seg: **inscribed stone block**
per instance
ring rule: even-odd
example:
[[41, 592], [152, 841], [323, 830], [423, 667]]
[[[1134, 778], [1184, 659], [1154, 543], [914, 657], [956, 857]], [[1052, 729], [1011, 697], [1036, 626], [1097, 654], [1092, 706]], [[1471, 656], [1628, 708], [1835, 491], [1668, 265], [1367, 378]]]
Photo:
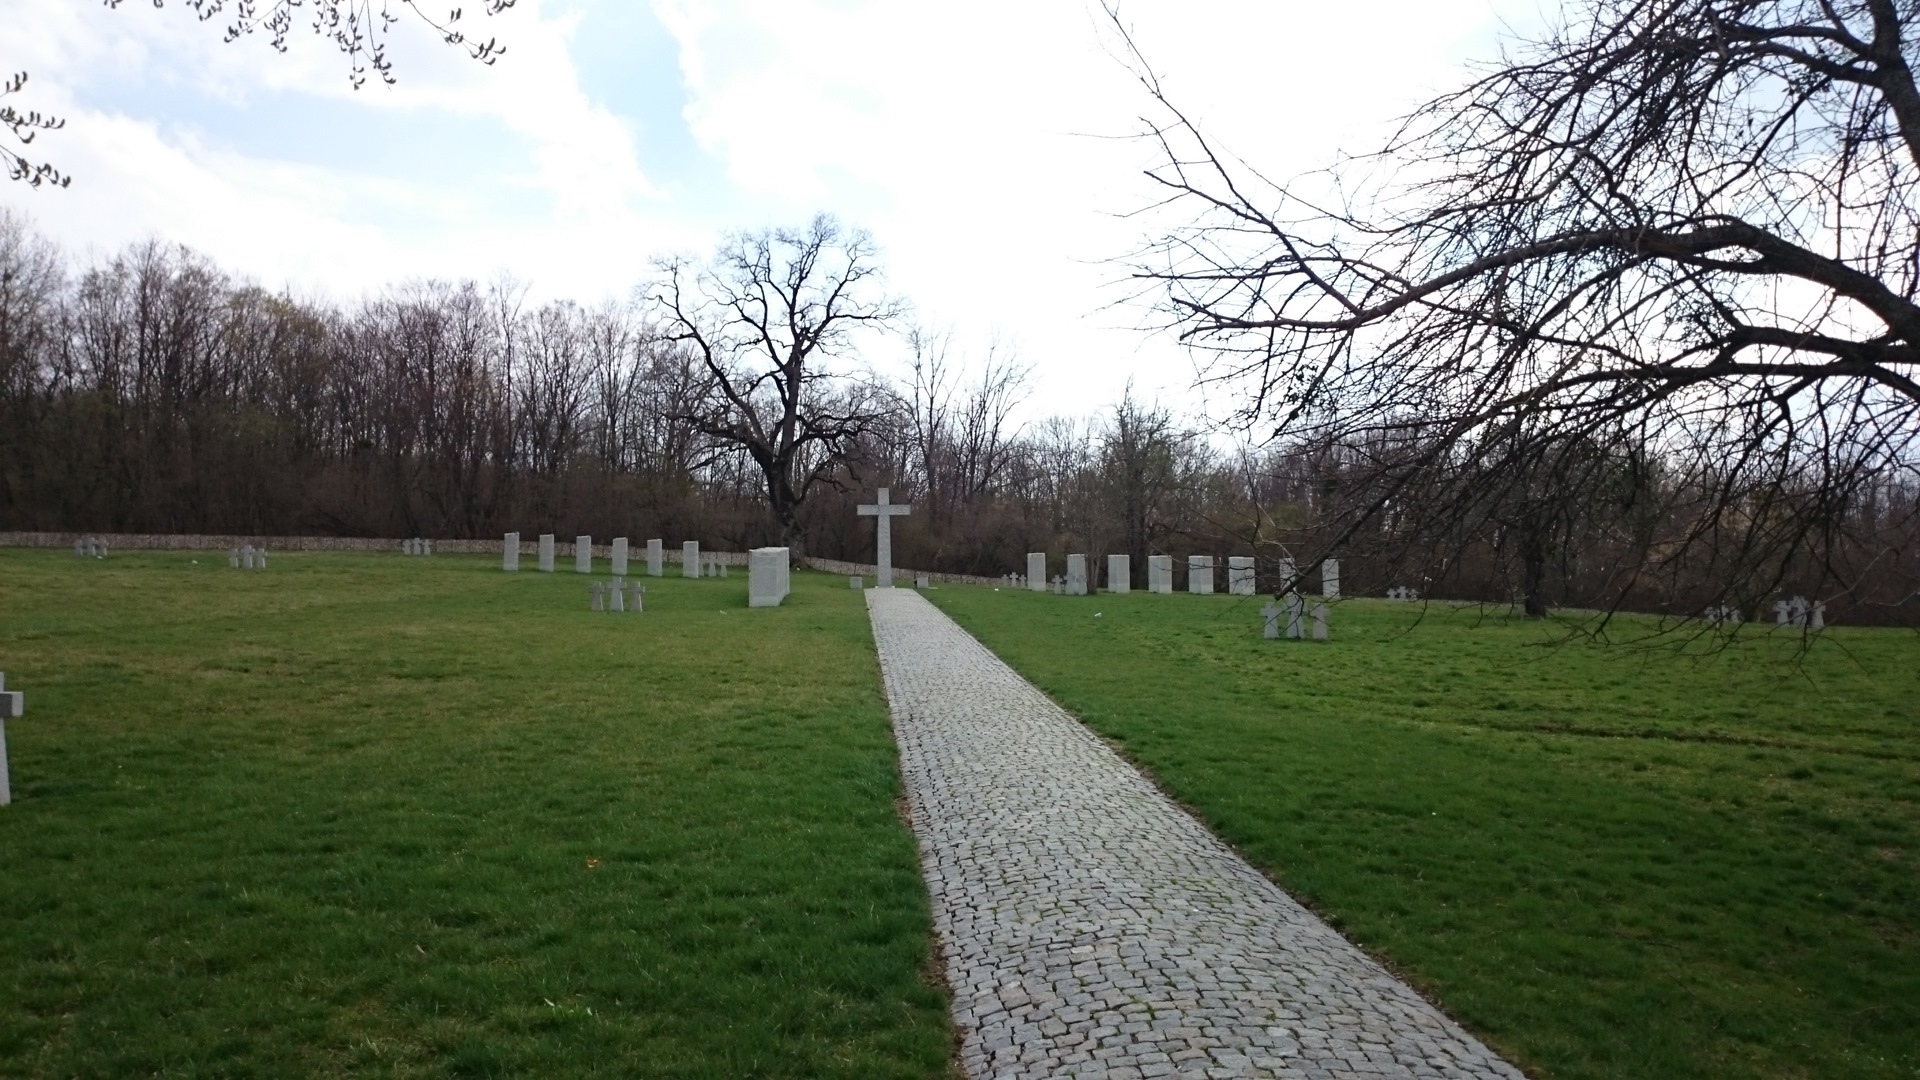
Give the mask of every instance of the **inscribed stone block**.
[[650, 577], [663, 577], [664, 569], [664, 554], [663, 543], [661, 539], [656, 538], [647, 540], [647, 572]]
[[1156, 593], [1169, 594], [1173, 593], [1173, 579], [1172, 556], [1164, 554], [1148, 556], [1149, 590]]
[[611, 572], [616, 577], [624, 578], [628, 571], [628, 553], [629, 544], [626, 536], [613, 539], [611, 553]]
[[576, 572], [582, 574], [592, 574], [592, 545], [591, 537], [587, 535], [577, 536], [574, 547]]
[[540, 572], [551, 573], [555, 571], [555, 538], [553, 534], [541, 534], [538, 541], [538, 568]]
[[685, 541], [683, 545], [682, 559], [683, 577], [688, 578], [699, 578], [701, 570], [700, 548], [697, 541]]
[[1230, 556], [1227, 561], [1228, 591], [1231, 595], [1251, 596], [1256, 594], [1255, 581], [1255, 558], [1248, 556]]
[[1107, 558], [1107, 588], [1110, 593], [1122, 594], [1130, 592], [1130, 556], [1125, 554], [1109, 554]]
[[1065, 594], [1070, 595], [1088, 595], [1087, 571], [1087, 560], [1085, 554], [1068, 554], [1067, 559], [1067, 568]]
[[780, 605], [790, 590], [790, 550], [784, 547], [753, 548], [749, 554], [749, 608], [771, 607]]
[[516, 531], [504, 533], [503, 542], [502, 569], [506, 572], [517, 572], [519, 568], [520, 544], [520, 534]]
[[1041, 552], [1032, 552], [1027, 555], [1027, 578], [1030, 590], [1044, 593], [1047, 589], [1046, 564], [1046, 554]]
[[1189, 557], [1189, 574], [1188, 579], [1190, 594], [1210, 594], [1214, 592], [1214, 559], [1210, 556], [1193, 555]]

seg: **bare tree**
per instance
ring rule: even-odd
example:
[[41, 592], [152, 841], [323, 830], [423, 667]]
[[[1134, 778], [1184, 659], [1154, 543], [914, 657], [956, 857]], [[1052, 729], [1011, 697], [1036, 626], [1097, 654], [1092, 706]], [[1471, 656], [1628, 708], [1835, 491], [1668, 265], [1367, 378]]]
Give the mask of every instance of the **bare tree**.
[[[1714, 565], [1714, 591], [1747, 604], [1790, 582], [1843, 594], [1855, 585], [1840, 556], [1851, 508], [1877, 483], [1914, 484], [1920, 417], [1920, 91], [1913, 77], [1915, 0], [1577, 0], [1540, 40], [1517, 43], [1464, 88], [1419, 108], [1384, 149], [1336, 175], [1331, 204], [1302, 193], [1308, 183], [1273, 184], [1223, 151], [1168, 99], [1144, 62], [1139, 70], [1159, 113], [1149, 129], [1165, 159], [1149, 173], [1176, 219], [1133, 263], [1180, 337], [1209, 356], [1208, 377], [1243, 387], [1241, 421], [1318, 445], [1419, 447], [1383, 458], [1327, 544], [1362, 536], [1391, 504], [1435, 537], [1499, 518], [1547, 460], [1619, 461], [1646, 447], [1664, 462], [1662, 527], [1615, 583], [1615, 602], [1636, 590], [1678, 611], [1701, 601], [1681, 569]], [[1579, 486], [1539, 489], [1539, 498], [1586, 498]], [[1470, 490], [1446, 477], [1473, 474]]]
[[750, 455], [765, 479], [768, 505], [787, 544], [799, 540], [798, 508], [816, 486], [832, 482], [855, 440], [875, 422], [886, 403], [832, 362], [851, 359], [861, 331], [890, 329], [904, 314], [903, 303], [881, 292], [875, 247], [866, 232], [847, 228], [828, 215], [818, 215], [805, 229], [777, 229], [733, 235], [704, 265], [682, 257], [659, 262], [660, 278], [648, 295], [661, 316], [663, 338], [688, 346], [704, 369], [707, 381], [698, 406], [680, 417], [710, 437], [737, 446]]

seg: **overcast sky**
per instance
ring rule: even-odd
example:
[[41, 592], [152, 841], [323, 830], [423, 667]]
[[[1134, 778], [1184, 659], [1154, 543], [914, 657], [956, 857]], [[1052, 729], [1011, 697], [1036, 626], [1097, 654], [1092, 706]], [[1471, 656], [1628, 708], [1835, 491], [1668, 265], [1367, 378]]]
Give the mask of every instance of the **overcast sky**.
[[[1153, 197], [1139, 173], [1149, 149], [1129, 139], [1148, 107], [1097, 4], [1079, 0], [713, 0], [526, 0], [490, 19], [470, 0], [465, 28], [508, 48], [493, 68], [471, 63], [409, 18], [390, 37], [399, 85], [350, 89], [345, 61], [318, 37], [297, 34], [282, 57], [258, 39], [223, 45], [219, 26], [198, 24], [186, 2], [8, 0], [0, 67], [32, 74], [19, 106], [65, 116], [67, 128], [41, 137], [32, 154], [75, 176], [66, 191], [0, 186], [0, 198], [83, 259], [152, 236], [186, 244], [265, 286], [351, 298], [412, 276], [490, 280], [504, 268], [530, 283], [538, 298], [626, 296], [662, 251], [708, 251], [724, 230], [802, 223], [822, 209], [874, 233], [893, 287], [976, 356], [996, 336], [1036, 368], [1030, 413], [1090, 414], [1117, 400], [1129, 378], [1146, 398], [1197, 411], [1193, 362], [1168, 341], [1134, 330], [1145, 315], [1113, 304], [1119, 257], [1140, 241], [1140, 224], [1119, 217]], [[1376, 147], [1393, 119], [1424, 98], [1461, 82], [1468, 60], [1492, 58], [1504, 28], [1536, 23], [1536, 4], [1514, 0], [1124, 0], [1121, 12], [1174, 98], [1224, 146], [1281, 180]]]

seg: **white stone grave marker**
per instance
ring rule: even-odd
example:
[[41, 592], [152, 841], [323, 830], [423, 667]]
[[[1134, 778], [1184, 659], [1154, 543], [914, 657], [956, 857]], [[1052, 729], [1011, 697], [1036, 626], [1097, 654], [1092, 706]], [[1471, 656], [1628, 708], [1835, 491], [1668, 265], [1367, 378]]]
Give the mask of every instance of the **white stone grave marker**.
[[790, 550], [786, 547], [753, 548], [749, 553], [749, 608], [778, 607], [790, 592]]
[[1065, 591], [1067, 595], [1088, 595], [1087, 566], [1086, 554], [1068, 554]]
[[502, 569], [506, 572], [517, 572], [519, 568], [520, 544], [520, 534], [516, 531], [504, 533], [503, 541]]
[[1148, 556], [1148, 587], [1151, 592], [1162, 594], [1172, 594], [1173, 588], [1172, 556], [1164, 554]]
[[592, 544], [591, 537], [587, 535], [576, 536], [574, 548], [576, 572], [582, 574], [592, 574]]
[[611, 573], [618, 578], [624, 578], [627, 574], [628, 568], [629, 543], [627, 537], [619, 537], [612, 540], [611, 563]]
[[1214, 560], [1212, 556], [1194, 555], [1189, 557], [1189, 572], [1188, 581], [1190, 594], [1212, 594], [1214, 590]]
[[9, 805], [11, 801], [10, 779], [7, 747], [5, 737], [5, 724], [7, 719], [21, 717], [24, 711], [24, 693], [17, 691], [6, 691], [4, 687], [5, 673], [0, 671], [0, 808]]
[[1228, 591], [1231, 595], [1246, 596], [1256, 595], [1255, 580], [1255, 558], [1248, 556], [1229, 556], [1228, 561]]
[[1110, 593], [1125, 594], [1130, 592], [1130, 556], [1125, 554], [1109, 554], [1107, 558], [1107, 588]]
[[701, 571], [701, 564], [699, 544], [697, 541], [684, 541], [683, 546], [682, 558], [683, 578], [699, 578]]
[[663, 543], [661, 539], [656, 538], [647, 540], [647, 572], [650, 577], [662, 577], [664, 573], [664, 554]]
[[1271, 602], [1267, 602], [1260, 610], [1263, 620], [1263, 637], [1270, 640], [1280, 638], [1279, 620], [1283, 609]]
[[541, 534], [538, 543], [538, 568], [540, 572], [551, 573], [555, 571], [555, 538], [553, 534]]
[[1030, 552], [1027, 556], [1027, 572], [1026, 577], [1030, 591], [1043, 592], [1047, 591], [1046, 565], [1046, 555], [1042, 552]]

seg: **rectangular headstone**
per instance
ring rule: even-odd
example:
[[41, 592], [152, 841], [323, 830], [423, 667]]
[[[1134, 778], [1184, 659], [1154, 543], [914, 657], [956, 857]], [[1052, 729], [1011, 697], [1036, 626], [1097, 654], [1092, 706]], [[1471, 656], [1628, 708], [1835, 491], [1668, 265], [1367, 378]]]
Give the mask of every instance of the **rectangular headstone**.
[[1067, 567], [1065, 593], [1069, 595], [1088, 595], [1087, 566], [1086, 554], [1068, 554], [1067, 559]]
[[1189, 571], [1188, 581], [1190, 594], [1212, 594], [1214, 590], [1214, 560], [1212, 556], [1194, 555], [1188, 557]]
[[502, 569], [506, 572], [517, 572], [519, 568], [520, 546], [520, 534], [516, 531], [504, 533], [503, 541]]
[[701, 573], [701, 564], [699, 544], [697, 541], [685, 541], [683, 545], [682, 559], [683, 577], [688, 578], [698, 578]]
[[1027, 578], [1030, 591], [1043, 592], [1047, 591], [1046, 565], [1046, 554], [1041, 552], [1030, 552], [1027, 557]]
[[1314, 605], [1312, 609], [1312, 634], [1314, 639], [1323, 641], [1328, 639], [1327, 605], [1323, 603]]
[[1121, 594], [1130, 593], [1130, 556], [1125, 554], [1109, 554], [1107, 558], [1107, 590], [1112, 593]]
[[9, 805], [11, 801], [10, 779], [7, 748], [5, 737], [5, 724], [8, 719], [21, 717], [24, 711], [24, 694], [17, 691], [5, 691], [4, 686], [4, 672], [0, 672], [0, 808]]
[[1250, 556], [1229, 556], [1228, 561], [1228, 591], [1231, 595], [1252, 596], [1256, 594], [1255, 581], [1255, 559]]
[[592, 574], [592, 546], [591, 537], [587, 535], [577, 536], [574, 547], [576, 572], [582, 574]]
[[1338, 599], [1340, 595], [1340, 572], [1338, 559], [1325, 559], [1321, 566], [1322, 597], [1326, 599]]
[[541, 534], [538, 541], [538, 568], [540, 572], [551, 573], [555, 571], [555, 538], [553, 534]]
[[1173, 591], [1173, 576], [1172, 555], [1159, 554], [1148, 556], [1148, 587], [1151, 592], [1170, 595]]
[[753, 548], [749, 553], [749, 608], [778, 607], [790, 592], [790, 550], [784, 547]]
[[661, 539], [656, 538], [647, 540], [647, 572], [650, 577], [661, 577], [664, 573], [664, 556], [663, 543]]
[[915, 587], [920, 590], [927, 590], [930, 586], [929, 577], [925, 575], [918, 575], [916, 578], [916, 583]]
[[629, 546], [627, 537], [618, 537], [613, 540], [611, 554], [611, 572], [616, 577], [624, 578], [628, 571], [628, 562]]

